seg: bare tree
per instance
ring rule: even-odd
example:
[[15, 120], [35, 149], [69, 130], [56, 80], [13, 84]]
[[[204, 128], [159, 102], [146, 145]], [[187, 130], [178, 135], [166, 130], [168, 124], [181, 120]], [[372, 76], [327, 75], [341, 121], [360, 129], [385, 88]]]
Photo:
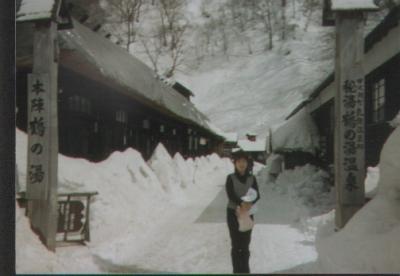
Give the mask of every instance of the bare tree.
[[110, 10], [109, 11], [112, 15], [117, 17], [117, 19], [111, 22], [118, 25], [118, 24], [124, 28], [121, 29], [126, 30], [122, 32], [123, 39], [125, 42], [125, 47], [129, 52], [130, 45], [135, 42], [137, 30], [135, 29], [136, 25], [139, 21], [143, 0], [117, 0], [119, 1], [111, 0], [106, 0]]
[[188, 25], [187, 22], [186, 24], [179, 27], [174, 28], [173, 34], [172, 35], [173, 39], [173, 43], [170, 48], [169, 52], [172, 62], [169, 69], [167, 71], [165, 75], [168, 78], [172, 77], [177, 68], [181, 63], [183, 59], [183, 56], [184, 36], [183, 36]]
[[256, 16], [258, 17], [263, 24], [265, 32], [266, 33], [268, 34], [268, 46], [265, 48], [271, 50], [273, 47], [273, 36], [274, 32], [272, 18], [273, 13], [272, 8], [272, 0], [259, 0], [255, 11]]
[[150, 61], [153, 67], [153, 69], [157, 75], [159, 70], [158, 67], [159, 59], [162, 53], [162, 46], [160, 43], [159, 35], [151, 36], [151, 37], [140, 35], [139, 34], [140, 40], [145, 50], [146, 54]]
[[284, 40], [286, 39], [286, 0], [281, 0], [281, 39]]
[[159, 0], [152, 3], [156, 6], [157, 12], [160, 16], [160, 21], [157, 27], [157, 32], [153, 37], [158, 39], [157, 50], [153, 44], [153, 50], [150, 50], [150, 45], [142, 40], [143, 46], [152, 63], [154, 68], [158, 71], [158, 58], [161, 56], [170, 58], [170, 64], [165, 73], [165, 77], [171, 77], [181, 63], [183, 58], [184, 38], [184, 34], [188, 26], [188, 22], [185, 18], [184, 13], [184, 9], [186, 4], [186, 0]]
[[312, 18], [312, 16], [315, 10], [317, 10], [317, 8], [321, 7], [322, 4], [320, 3], [323, 1], [315, 0], [305, 0], [303, 4], [303, 13], [306, 17], [306, 22], [304, 28], [305, 31], [307, 31], [309, 24]]
[[159, 12], [161, 21], [161, 28], [162, 32], [161, 33], [163, 41], [163, 44], [166, 48], [168, 44], [168, 36], [169, 38], [169, 45], [171, 49], [175, 48], [177, 43], [176, 38], [175, 32], [181, 32], [176, 29], [180, 29], [180, 21], [183, 17], [183, 9], [186, 3], [184, 0], [159, 0], [158, 4], [159, 8]]

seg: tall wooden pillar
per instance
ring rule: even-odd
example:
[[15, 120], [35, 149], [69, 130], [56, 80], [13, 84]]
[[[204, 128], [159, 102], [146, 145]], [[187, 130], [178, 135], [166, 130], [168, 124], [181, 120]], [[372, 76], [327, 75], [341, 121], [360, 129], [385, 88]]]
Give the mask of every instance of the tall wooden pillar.
[[342, 228], [348, 221], [363, 205], [365, 201], [364, 195], [365, 163], [364, 101], [365, 95], [363, 62], [364, 50], [364, 40], [363, 36], [364, 20], [364, 16], [362, 11], [341, 11], [336, 13], [336, 52], [335, 79], [337, 92], [335, 98], [335, 112], [336, 116], [335, 125], [335, 183], [337, 195], [336, 218], [336, 224], [337, 228]]
[[58, 57], [57, 36], [57, 24], [51, 20], [39, 21], [35, 23], [33, 47], [33, 73], [29, 75], [28, 82], [28, 143], [27, 184], [28, 214], [33, 229], [37, 232], [44, 243], [50, 250], [55, 251], [55, 241], [58, 215], [57, 211], [57, 195], [58, 147], [58, 127], [57, 104]]

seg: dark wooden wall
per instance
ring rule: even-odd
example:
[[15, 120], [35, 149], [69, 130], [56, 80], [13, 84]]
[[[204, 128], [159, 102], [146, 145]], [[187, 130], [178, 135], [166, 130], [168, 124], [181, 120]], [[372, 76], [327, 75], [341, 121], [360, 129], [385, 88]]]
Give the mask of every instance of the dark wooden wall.
[[[366, 121], [366, 166], [376, 166], [379, 162], [380, 152], [387, 138], [394, 129], [388, 124], [388, 121], [392, 120], [400, 110], [400, 53], [390, 60], [366, 76], [366, 112], [367, 116]], [[373, 84], [381, 79], [385, 79], [385, 102], [383, 119], [375, 123], [372, 118], [372, 101]]]
[[[116, 150], [122, 151], [130, 146], [139, 151], [146, 160], [150, 158], [157, 144], [161, 141], [172, 156], [179, 151], [185, 158], [209, 154], [217, 150], [221, 140], [193, 124], [184, 123], [148, 107], [129, 97], [112, 90], [108, 87], [86, 78], [64, 67], [60, 67], [59, 74], [59, 152], [68, 156], [85, 158], [92, 161], [99, 161], [103, 160]], [[26, 89], [27, 85], [26, 80], [29, 70], [18, 70], [17, 75], [17, 104], [19, 111], [17, 115], [17, 126], [26, 132]], [[123, 111], [126, 115], [124, 121], [120, 115], [117, 120], [117, 111]], [[200, 137], [206, 138], [208, 142], [206, 145], [200, 145]], [[144, 120], [148, 120], [148, 128], [144, 128]]]
[[324, 104], [316, 110], [311, 114], [318, 129], [320, 136], [320, 149], [317, 156], [322, 167], [327, 167], [333, 163], [334, 159], [334, 116], [334, 100], [330, 100]]
[[[392, 120], [400, 110], [400, 53], [366, 76], [365, 80], [366, 88], [366, 97], [365, 112], [366, 116], [365, 125], [366, 133], [366, 166], [376, 166], [379, 162], [380, 153], [383, 145], [393, 129], [387, 122]], [[326, 103], [313, 112], [312, 115], [317, 126], [322, 139], [321, 150], [317, 155], [321, 165], [325, 166], [333, 163], [334, 153], [334, 134], [333, 117], [332, 109], [334, 105], [333, 99]], [[373, 84], [382, 79], [385, 79], [385, 94], [384, 117], [378, 122], [374, 122], [372, 116], [373, 94]]]

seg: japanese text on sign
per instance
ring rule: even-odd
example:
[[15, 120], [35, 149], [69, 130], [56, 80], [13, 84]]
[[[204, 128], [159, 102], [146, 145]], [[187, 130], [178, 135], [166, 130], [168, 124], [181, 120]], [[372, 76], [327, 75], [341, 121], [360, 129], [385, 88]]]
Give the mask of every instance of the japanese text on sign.
[[[43, 82], [40, 78], [33, 78], [35, 79], [31, 82], [29, 99], [30, 113], [28, 125], [28, 129], [29, 133], [33, 140], [33, 142], [30, 146], [29, 151], [33, 156], [40, 157], [44, 152], [44, 139], [46, 132], [46, 123], [43, 114], [46, 108], [44, 96], [46, 94], [46, 90], [45, 86]], [[31, 184], [38, 184], [42, 183], [45, 178], [46, 174], [44, 167], [39, 158], [34, 158], [33, 160], [29, 165], [28, 170], [29, 180]]]
[[343, 136], [344, 145], [343, 158], [345, 174], [345, 189], [350, 192], [360, 188], [357, 184], [357, 174], [360, 168], [357, 165], [357, 150], [364, 150], [364, 111], [363, 106], [364, 98], [363, 100], [364, 81], [362, 77], [355, 80], [346, 80], [343, 85], [344, 94], [343, 101], [343, 105], [344, 111], [341, 119], [344, 127]]

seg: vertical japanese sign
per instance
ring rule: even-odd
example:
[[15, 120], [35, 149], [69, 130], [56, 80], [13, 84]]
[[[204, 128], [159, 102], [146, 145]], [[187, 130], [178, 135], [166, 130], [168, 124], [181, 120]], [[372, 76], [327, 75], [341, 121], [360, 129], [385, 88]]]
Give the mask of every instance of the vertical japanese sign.
[[364, 78], [360, 76], [360, 77], [352, 79], [345, 79], [342, 83], [342, 98], [341, 107], [342, 111], [341, 116], [342, 131], [341, 136], [342, 143], [341, 161], [342, 167], [342, 199], [342, 203], [346, 204], [363, 203], [364, 201], [364, 185], [365, 173], [364, 164], [365, 160], [364, 125]]
[[[31, 200], [41, 200], [46, 198], [46, 190], [49, 184], [48, 182], [49, 168], [49, 129], [49, 90], [49, 78], [47, 74], [30, 74], [28, 77], [28, 122], [27, 127], [28, 137], [28, 156], [27, 179], [27, 197]], [[37, 219], [32, 222], [35, 226]]]
[[336, 116], [335, 129], [335, 182], [337, 194], [336, 225], [341, 229], [352, 216], [364, 203], [365, 156], [364, 111], [364, 71], [363, 67], [364, 47], [363, 31], [364, 25], [363, 13], [358, 11], [344, 11], [336, 13], [336, 55], [335, 78], [337, 93], [335, 97], [335, 112]]

